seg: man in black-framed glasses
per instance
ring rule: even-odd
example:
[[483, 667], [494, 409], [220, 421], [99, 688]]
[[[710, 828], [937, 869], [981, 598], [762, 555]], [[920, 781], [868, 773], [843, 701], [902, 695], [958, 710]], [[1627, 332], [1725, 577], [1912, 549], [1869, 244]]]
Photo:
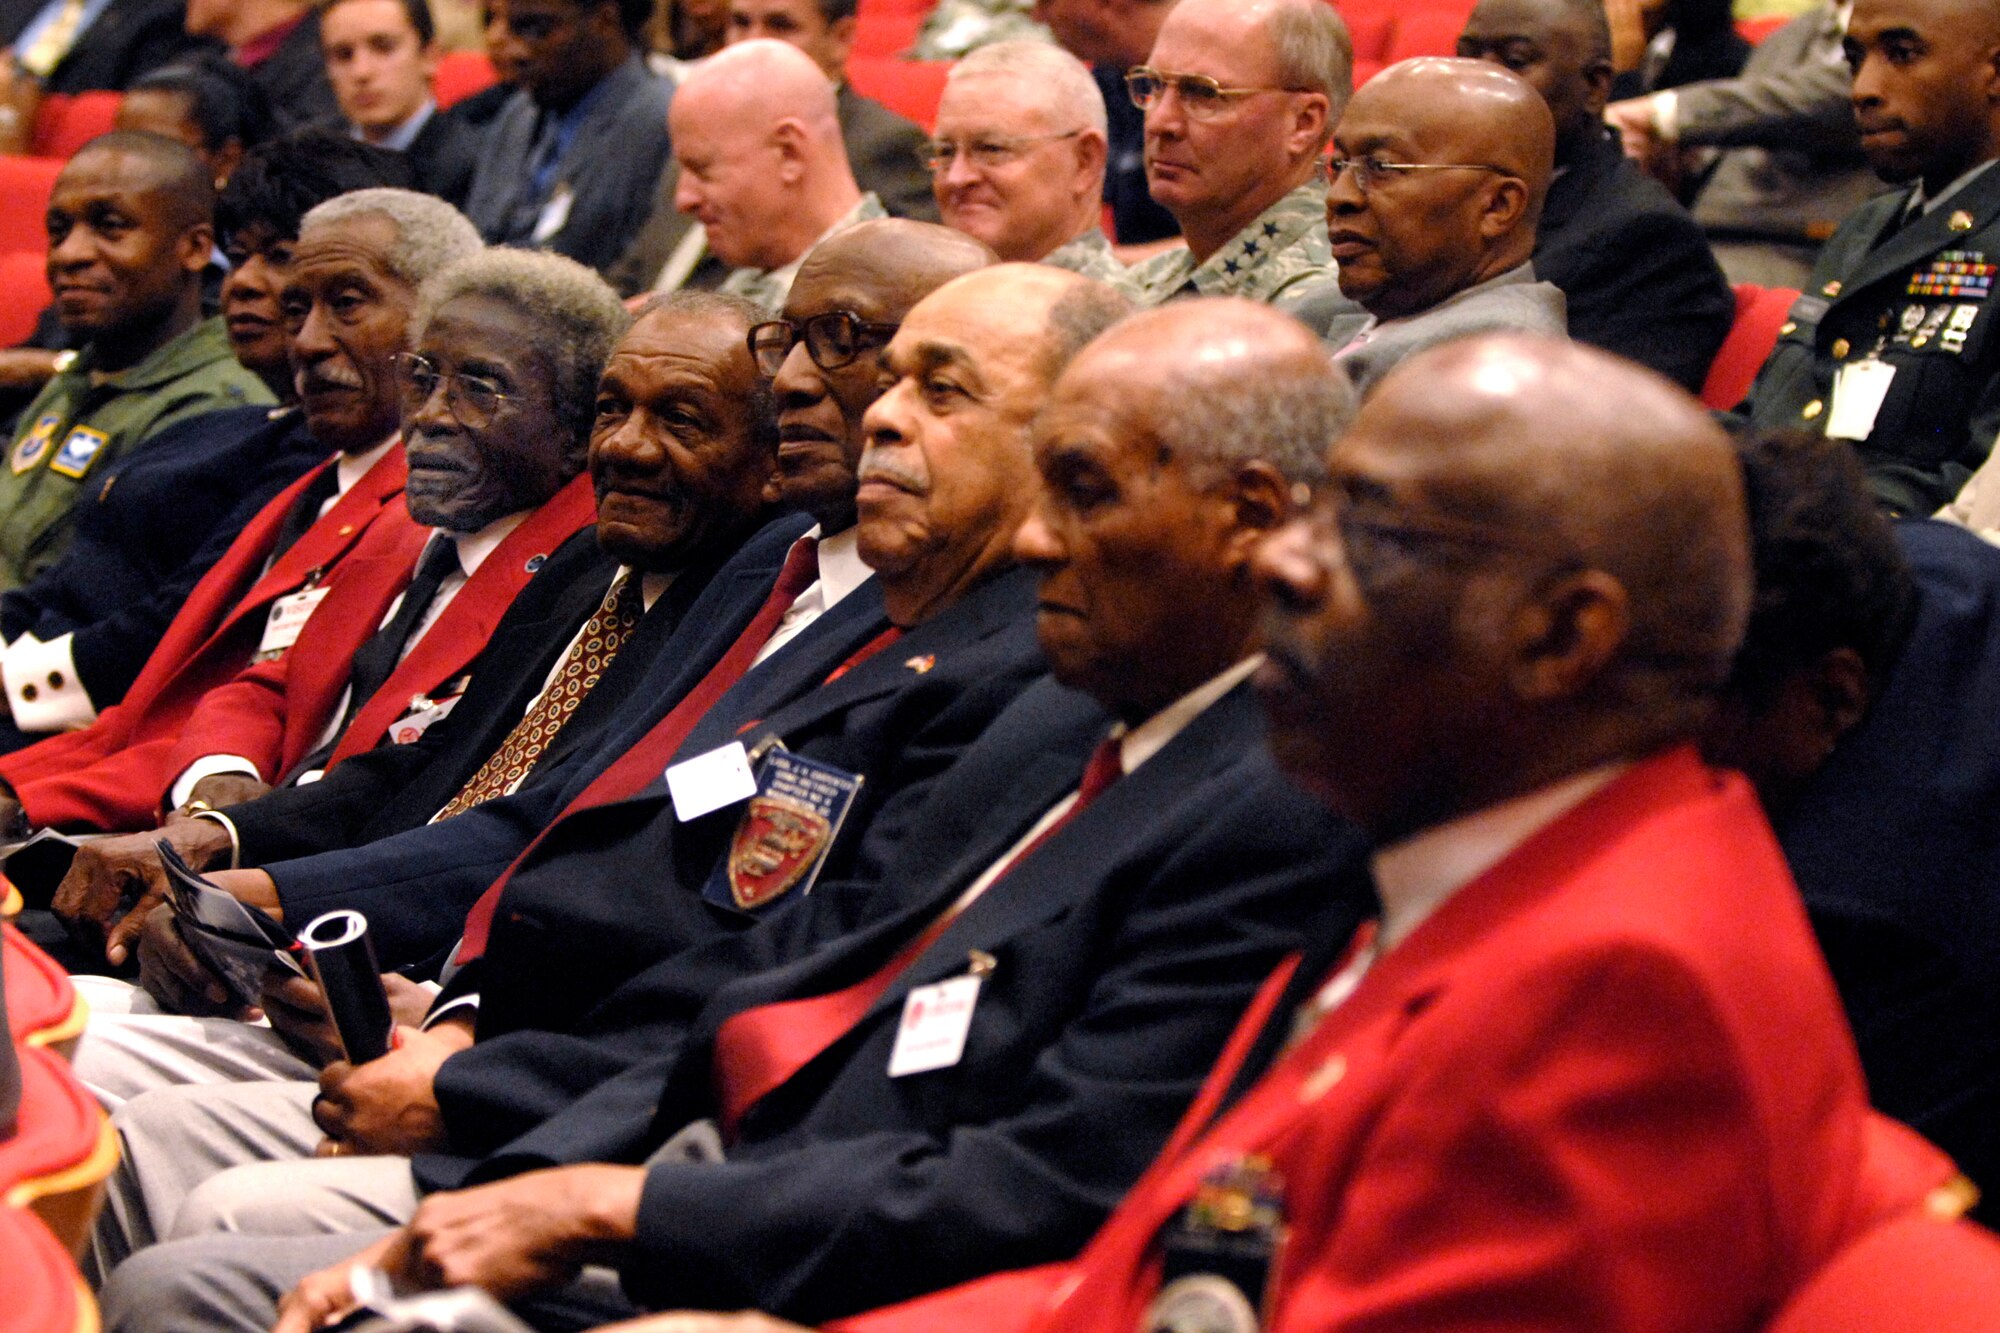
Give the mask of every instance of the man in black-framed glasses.
[[1182, 0], [1168, 16], [1146, 62], [1126, 73], [1126, 95], [1145, 114], [1145, 161], [1149, 192], [1179, 222], [1188, 247], [1156, 256], [1129, 270], [1129, 293], [1148, 306], [1191, 295], [1238, 296], [1288, 308], [1334, 277], [1314, 175], [1319, 156], [1352, 91], [1352, 46], [1346, 26], [1334, 9], [1318, 0]]

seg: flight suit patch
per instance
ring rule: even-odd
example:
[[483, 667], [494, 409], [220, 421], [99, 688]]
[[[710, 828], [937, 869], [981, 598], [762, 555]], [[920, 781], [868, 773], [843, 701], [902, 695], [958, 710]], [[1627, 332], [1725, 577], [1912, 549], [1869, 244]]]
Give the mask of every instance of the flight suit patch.
[[62, 422], [60, 414], [45, 414], [37, 420], [33, 428], [17, 442], [10, 456], [10, 469], [16, 475], [24, 474], [41, 462], [46, 455]]
[[74, 479], [81, 479], [111, 439], [106, 432], [82, 426], [74, 428], [64, 440], [60, 449], [49, 465], [50, 471]]

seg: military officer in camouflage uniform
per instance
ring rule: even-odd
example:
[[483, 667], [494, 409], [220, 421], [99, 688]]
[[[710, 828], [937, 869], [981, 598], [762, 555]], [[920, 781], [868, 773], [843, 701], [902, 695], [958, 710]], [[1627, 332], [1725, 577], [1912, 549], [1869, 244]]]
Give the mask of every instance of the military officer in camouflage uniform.
[[1896, 513], [1929, 514], [1955, 495], [1987, 457], [2000, 427], [2000, 341], [1992, 296], [2000, 258], [2000, 72], [2000, 6], [1988, 0], [1857, 0], [1845, 42], [1854, 77], [1853, 101], [1865, 149], [1879, 175], [1910, 186], [1859, 207], [1827, 243], [1744, 407], [1757, 425], [1797, 426], [1855, 443], [1879, 502]]
[[1178, 219], [1188, 245], [1135, 265], [1126, 283], [1134, 298], [1149, 306], [1192, 294], [1243, 297], [1287, 308], [1334, 278], [1321, 193], [1314, 176], [1320, 155], [1352, 91], [1352, 47], [1345, 24], [1323, 0], [1180, 0], [1160, 30], [1147, 64], [1127, 73], [1131, 97], [1145, 112], [1145, 152], [1149, 192]]
[[0, 590], [15, 588], [54, 562], [68, 541], [70, 507], [95, 477], [168, 424], [221, 408], [274, 401], [264, 382], [234, 359], [220, 318], [202, 319], [200, 279], [214, 249], [212, 177], [186, 146], [153, 134], [119, 132], [100, 137], [76, 153], [56, 181], [48, 213], [48, 274], [57, 315], [68, 331], [87, 340], [82, 350], [53, 377], [20, 417], [0, 478]]
[[1101, 228], [1107, 151], [1107, 118], [1103, 96], [1087, 68], [1070, 53], [1043, 41], [1013, 40], [982, 46], [952, 68], [941, 99], [928, 159], [936, 201], [945, 224], [987, 243], [1003, 261], [1048, 263], [1102, 281], [1115, 282], [1125, 274]]

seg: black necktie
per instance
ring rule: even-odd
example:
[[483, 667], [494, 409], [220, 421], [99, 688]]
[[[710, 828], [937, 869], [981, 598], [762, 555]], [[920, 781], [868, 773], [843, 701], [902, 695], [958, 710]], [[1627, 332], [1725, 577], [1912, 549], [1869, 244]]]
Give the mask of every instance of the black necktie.
[[381, 688], [400, 661], [410, 639], [447, 576], [460, 570], [457, 545], [449, 536], [432, 535], [395, 615], [355, 652], [350, 673], [350, 696], [341, 729], [343, 733], [365, 701]]
[[337, 493], [338, 485], [337, 465], [329, 465], [301, 492], [290, 509], [279, 531], [268, 558], [274, 563], [282, 557], [317, 520], [325, 503]]

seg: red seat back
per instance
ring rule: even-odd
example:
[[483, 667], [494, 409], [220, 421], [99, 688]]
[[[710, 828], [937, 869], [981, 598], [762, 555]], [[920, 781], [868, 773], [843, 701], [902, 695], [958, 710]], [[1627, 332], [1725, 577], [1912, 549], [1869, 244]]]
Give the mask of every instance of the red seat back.
[[1797, 1292], [1766, 1329], [1766, 1333], [2000, 1333], [2000, 1239], [1969, 1221], [1943, 1221], [1919, 1213], [1879, 1226], [1838, 1254]]
[[855, 56], [848, 61], [848, 78], [856, 92], [880, 102], [930, 131], [934, 126], [939, 105], [951, 62], [917, 62]]
[[[80, 1036], [85, 1019], [85, 1008], [65, 969], [13, 925], [0, 922], [0, 956], [3, 960], [6, 1010], [11, 1039], [18, 1044], [46, 1046], [64, 1055]], [[0, 270], [0, 284], [6, 281], [4, 270]], [[0, 285], [0, 293], [12, 290]], [[41, 266], [36, 255], [38, 273]]]
[[45, 217], [55, 181], [65, 164], [61, 159], [0, 155], [0, 251], [21, 250], [45, 250], [47, 242]]
[[98, 1105], [60, 1056], [36, 1046], [17, 1047], [21, 1074], [21, 1094], [15, 1133], [0, 1142], [0, 1198], [7, 1206], [31, 1209], [74, 1254], [80, 1254], [90, 1235], [107, 1176], [118, 1165], [118, 1139]]
[[1414, 10], [1398, 16], [1385, 58], [1386, 64], [1422, 56], [1449, 56], [1455, 54], [1458, 35], [1463, 28], [1467, 14], [1459, 9], [1447, 8]]
[[52, 94], [44, 98], [36, 112], [31, 141], [36, 155], [66, 160], [87, 142], [114, 129], [123, 94], [116, 91], [90, 91], [70, 96]]
[[0, 1272], [6, 1275], [5, 1313], [0, 1316], [0, 1326], [23, 1333], [85, 1333], [99, 1328], [96, 1308], [71, 1258], [43, 1224], [30, 1213], [0, 1207]]
[[45, 250], [0, 252], [0, 348], [17, 346], [32, 334], [40, 314], [53, 298], [46, 280]]
[[451, 51], [440, 58], [433, 82], [433, 94], [440, 108], [447, 108], [493, 86], [499, 81], [497, 72], [486, 54], [479, 51]]
[[1734, 288], [1736, 307], [1732, 327], [1712, 363], [1701, 394], [1702, 403], [1715, 410], [1727, 410], [1741, 403], [1763, 362], [1770, 356], [1787, 313], [1800, 293], [1792, 289], [1759, 287], [1743, 283]]

